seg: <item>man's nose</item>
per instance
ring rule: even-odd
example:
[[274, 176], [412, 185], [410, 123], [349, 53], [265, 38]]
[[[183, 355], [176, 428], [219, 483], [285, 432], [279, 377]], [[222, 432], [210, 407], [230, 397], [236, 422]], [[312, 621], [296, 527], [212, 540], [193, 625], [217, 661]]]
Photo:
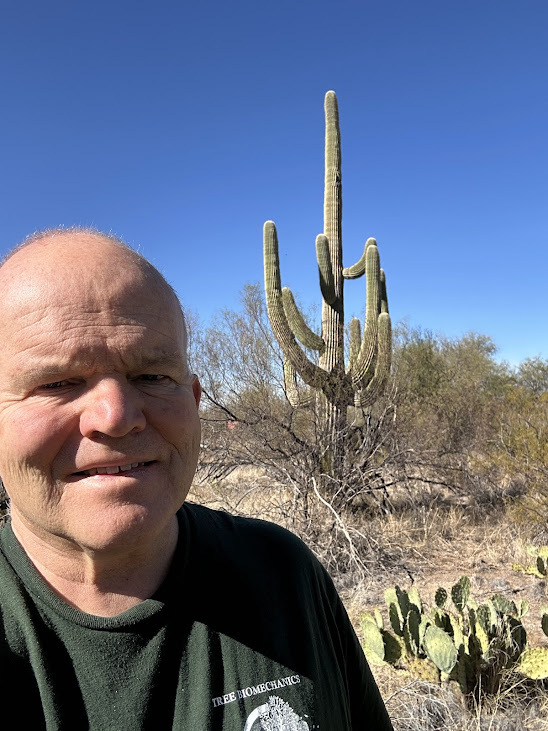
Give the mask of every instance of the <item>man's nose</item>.
[[132, 432], [142, 431], [146, 425], [146, 419], [143, 409], [144, 405], [142, 394], [129, 382], [125, 378], [101, 377], [95, 383], [91, 384], [85, 396], [80, 415], [80, 430], [82, 435], [91, 438], [103, 435], [114, 437], [122, 437]]

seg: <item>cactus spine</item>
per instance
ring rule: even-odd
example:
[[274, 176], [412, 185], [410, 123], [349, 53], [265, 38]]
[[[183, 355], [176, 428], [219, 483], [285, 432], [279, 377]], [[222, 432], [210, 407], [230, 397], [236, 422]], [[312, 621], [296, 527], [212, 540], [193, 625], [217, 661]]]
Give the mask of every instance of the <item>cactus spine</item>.
[[[380, 265], [376, 240], [368, 238], [362, 256], [352, 267], [343, 268], [341, 225], [342, 217], [341, 150], [337, 100], [334, 91], [329, 91], [325, 98], [325, 159], [324, 232], [316, 238], [316, 253], [322, 297], [322, 328], [320, 337], [310, 330], [298, 310], [290, 290], [281, 286], [276, 224], [268, 220], [264, 226], [264, 271], [267, 309], [272, 329], [289, 366], [284, 368], [287, 397], [296, 408], [304, 403], [298, 399], [295, 380], [297, 374], [318, 396], [325, 443], [330, 445], [333, 476], [342, 464], [343, 450], [340, 434], [347, 422], [347, 408], [351, 406], [366, 407], [371, 405], [383, 391], [389, 374], [391, 357], [391, 326], [387, 303], [385, 277]], [[344, 362], [344, 312], [343, 293], [344, 279], [353, 279], [365, 275], [366, 283], [366, 316], [362, 337], [359, 319], [351, 322], [351, 355], [347, 368]], [[318, 352], [318, 364], [311, 361], [297, 340], [307, 348]]]

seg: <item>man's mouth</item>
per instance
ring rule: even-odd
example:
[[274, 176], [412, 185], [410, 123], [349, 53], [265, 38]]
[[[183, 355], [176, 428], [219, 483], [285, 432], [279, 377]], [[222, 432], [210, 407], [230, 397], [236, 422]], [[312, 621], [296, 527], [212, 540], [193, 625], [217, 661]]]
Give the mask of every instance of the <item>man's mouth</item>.
[[74, 473], [77, 476], [90, 476], [107, 474], [111, 475], [129, 471], [133, 469], [143, 467], [152, 464], [150, 460], [149, 462], [137, 462], [121, 465], [111, 466], [92, 468]]

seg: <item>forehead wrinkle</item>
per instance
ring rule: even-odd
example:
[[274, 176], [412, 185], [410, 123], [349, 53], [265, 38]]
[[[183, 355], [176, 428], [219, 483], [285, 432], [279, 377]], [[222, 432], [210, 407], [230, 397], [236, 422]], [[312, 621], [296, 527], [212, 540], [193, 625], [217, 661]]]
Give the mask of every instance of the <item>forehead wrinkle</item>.
[[[129, 340], [134, 339], [130, 336], [149, 337], [156, 334], [182, 345], [181, 340], [184, 336], [183, 323], [174, 321], [168, 316], [162, 317], [157, 313], [138, 309], [133, 313], [99, 310], [75, 311], [67, 306], [64, 314], [57, 311], [61, 308], [47, 308], [52, 310], [41, 314], [41, 310], [34, 310], [18, 316], [18, 327], [14, 334], [16, 342], [22, 342], [27, 336], [31, 341], [29, 348], [37, 347], [51, 335], [60, 336], [59, 345], [75, 336], [83, 340], [87, 338], [96, 338], [107, 343], [111, 336]], [[38, 339], [37, 343], [31, 342]]]
[[[54, 345], [44, 337], [44, 330], [39, 331], [35, 337], [36, 342], [25, 343], [25, 347], [20, 349], [21, 355], [25, 357], [35, 354], [45, 363], [49, 360], [48, 353], [54, 353], [50, 362], [94, 360], [98, 357], [109, 360], [111, 354], [118, 358], [128, 359], [139, 362], [144, 359], [150, 359], [156, 362], [163, 359], [176, 358], [182, 359], [183, 355], [177, 338], [170, 338], [166, 346], [150, 344], [149, 339], [151, 328], [136, 327], [129, 329], [126, 325], [124, 334], [119, 334], [117, 326], [111, 326], [111, 332], [106, 332], [104, 327], [87, 327], [83, 330], [75, 326], [64, 330], [62, 336], [58, 337]], [[76, 329], [76, 337], [72, 331]], [[111, 343], [111, 337], [116, 339]]]
[[[114, 353], [106, 360], [102, 357], [100, 363], [102, 367], [111, 365], [115, 361], [120, 360], [133, 369], [140, 369], [153, 366], [173, 366], [180, 365], [183, 360], [180, 353], [164, 348], [158, 347], [148, 352], [136, 351], [131, 351], [131, 360], [126, 359], [122, 353]], [[54, 358], [50, 360], [42, 359], [39, 365], [31, 366], [26, 370], [30, 372], [57, 372], [61, 369], [85, 367], [95, 368], [98, 360], [91, 353], [74, 354], [69, 357]]]
[[55, 380], [60, 376], [84, 376], [97, 372], [107, 372], [111, 369], [118, 370], [122, 364], [127, 374], [133, 375], [148, 371], [158, 371], [186, 370], [184, 359], [180, 352], [162, 347], [157, 347], [146, 352], [140, 351], [131, 351], [131, 359], [126, 359], [121, 353], [110, 353], [108, 359], [87, 352], [58, 357], [54, 359], [41, 358], [37, 363], [29, 363], [26, 367], [18, 369], [14, 376], [14, 380], [16, 384], [28, 382]]
[[91, 317], [99, 322], [108, 323], [111, 317], [122, 322], [141, 322], [141, 318], [148, 317], [157, 320], [159, 316], [164, 318], [182, 319], [182, 314], [178, 308], [172, 308], [163, 303], [159, 307], [157, 299], [151, 297], [149, 302], [140, 304], [136, 298], [128, 304], [123, 298], [117, 298], [112, 301], [98, 303], [93, 298], [79, 297], [76, 305], [72, 300], [59, 302], [56, 298], [49, 299], [33, 292], [29, 295], [19, 293], [19, 297], [15, 296], [7, 299], [4, 303], [19, 320], [31, 318], [38, 319], [51, 315], [69, 320], [80, 318]]

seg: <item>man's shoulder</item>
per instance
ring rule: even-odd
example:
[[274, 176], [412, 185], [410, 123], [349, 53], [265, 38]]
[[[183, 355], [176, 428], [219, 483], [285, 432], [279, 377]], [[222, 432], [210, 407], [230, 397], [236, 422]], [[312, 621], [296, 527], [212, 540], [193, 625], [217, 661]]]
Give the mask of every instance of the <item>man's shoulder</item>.
[[241, 546], [254, 546], [258, 549], [270, 550], [275, 549], [292, 553], [301, 553], [314, 560], [313, 555], [303, 541], [290, 531], [279, 525], [262, 519], [234, 515], [222, 510], [217, 510], [196, 503], [186, 502], [180, 512], [184, 519], [188, 521], [198, 539], [202, 538], [211, 540], [215, 543], [222, 542], [228, 542], [232, 545]]
[[187, 536], [190, 552], [202, 562], [221, 567], [239, 566], [248, 573], [257, 575], [282, 576], [286, 582], [292, 578], [297, 581], [306, 579], [324, 585], [330, 585], [331, 581], [316, 557], [300, 538], [290, 531], [277, 524], [260, 519], [233, 515], [221, 510], [215, 510], [193, 503], [185, 503], [178, 516], [188, 532]]

